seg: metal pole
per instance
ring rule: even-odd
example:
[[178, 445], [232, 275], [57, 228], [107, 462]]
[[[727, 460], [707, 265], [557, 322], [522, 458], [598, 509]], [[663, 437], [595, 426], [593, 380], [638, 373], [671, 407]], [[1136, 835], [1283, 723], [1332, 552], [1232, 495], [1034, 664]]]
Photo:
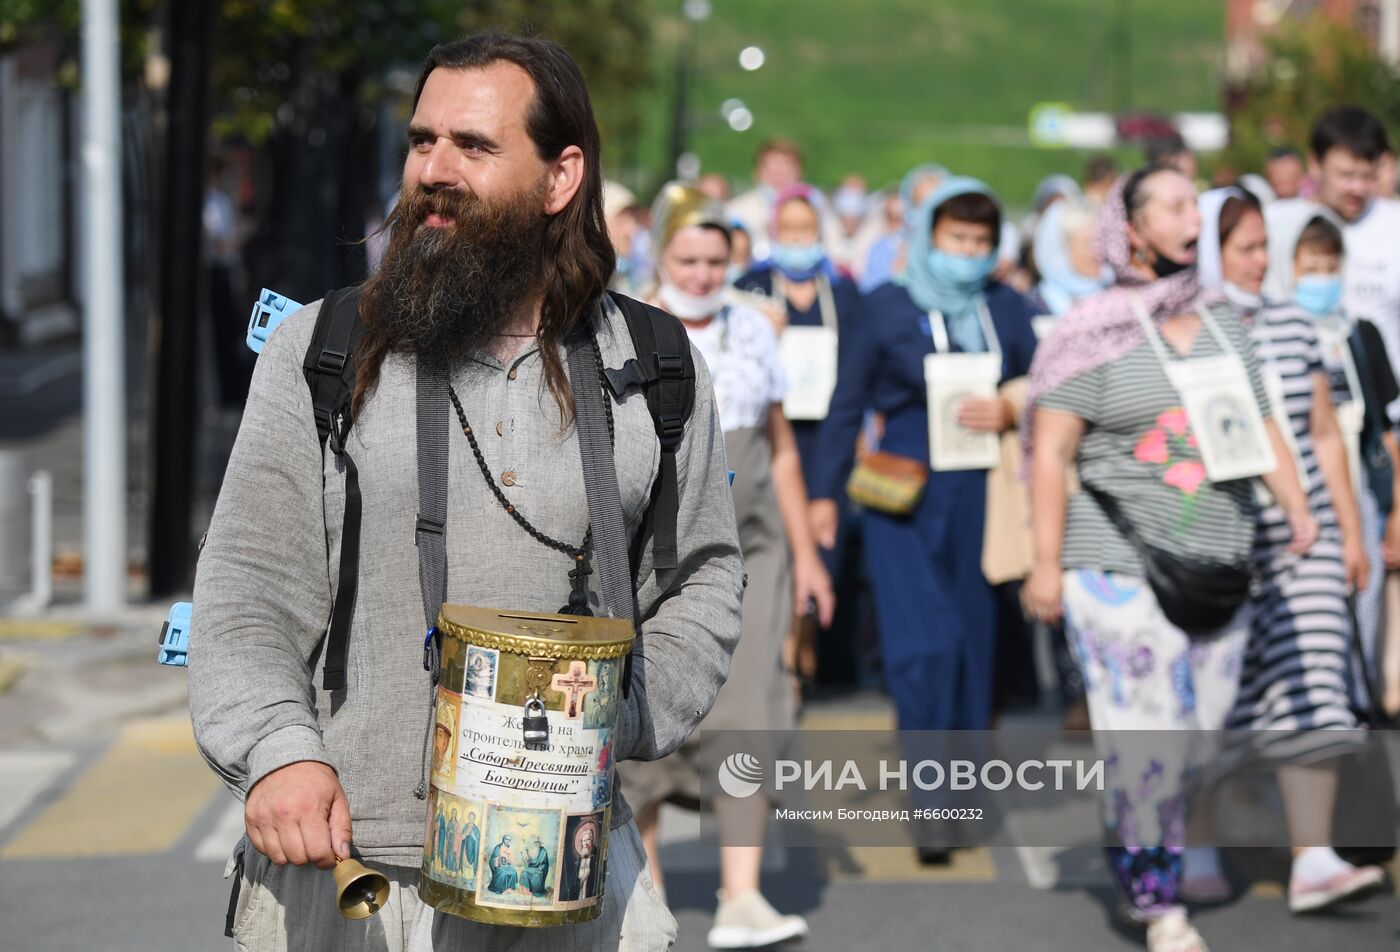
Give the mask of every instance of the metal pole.
[[[209, 0], [180, 0], [171, 8], [170, 29], [172, 70], [167, 108], [170, 123], [164, 171], [165, 187], [162, 229], [161, 319], [155, 385], [154, 490], [151, 503], [149, 589], [152, 598], [188, 591], [193, 582], [196, 548], [191, 526], [195, 479], [198, 397], [196, 370], [199, 355], [197, 325], [205, 312], [200, 305], [202, 197], [205, 179], [209, 61], [214, 4]], [[215, 346], [224, 346], [225, 337], [215, 332]]]
[[678, 52], [674, 83], [672, 110], [672, 123], [670, 139], [669, 177], [676, 177], [679, 159], [687, 149], [688, 127], [688, 86], [690, 81], [691, 63], [694, 52], [696, 27], [692, 19], [686, 18], [683, 29], [685, 34]]
[[84, 309], [84, 475], [85, 599], [90, 612], [109, 612], [125, 604], [127, 595], [127, 495], [124, 360], [120, 119], [121, 107], [116, 0], [83, 0], [82, 55], [82, 190], [87, 216], [83, 239]]

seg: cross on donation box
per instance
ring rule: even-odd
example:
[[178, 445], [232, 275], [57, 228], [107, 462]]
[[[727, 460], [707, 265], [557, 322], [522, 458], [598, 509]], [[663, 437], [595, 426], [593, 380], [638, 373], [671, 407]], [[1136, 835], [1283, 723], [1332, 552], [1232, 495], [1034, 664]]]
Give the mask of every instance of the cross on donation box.
[[570, 662], [569, 672], [565, 673], [557, 673], [552, 676], [550, 685], [551, 689], [564, 695], [567, 699], [565, 714], [567, 719], [577, 719], [580, 715], [580, 710], [583, 698], [597, 689], [597, 679], [587, 674], [586, 662], [575, 660]]

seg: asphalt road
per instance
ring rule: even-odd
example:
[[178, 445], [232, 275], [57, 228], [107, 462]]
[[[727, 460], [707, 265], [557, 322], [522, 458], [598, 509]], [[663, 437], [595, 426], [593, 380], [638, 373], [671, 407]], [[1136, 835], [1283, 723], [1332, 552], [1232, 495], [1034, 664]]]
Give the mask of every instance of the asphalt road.
[[[175, 952], [232, 948], [222, 934], [228, 884], [222, 879], [225, 857], [240, 833], [241, 809], [198, 758], [184, 711], [182, 672], [151, 666], [155, 635], [141, 626], [97, 637], [77, 623], [4, 621], [0, 626], [0, 658], [25, 658], [30, 666], [0, 698], [0, 948], [7, 952]], [[920, 868], [906, 847], [828, 851], [789, 849], [768, 855], [764, 890], [780, 909], [807, 915], [813, 935], [794, 950], [1065, 950], [1141, 948], [1141, 937], [1112, 925], [1108, 879], [1095, 849], [1062, 851], [986, 848], [963, 851], [949, 868]], [[1280, 884], [1264, 878], [1231, 905], [1200, 913], [1199, 924], [1215, 950], [1367, 950], [1389, 948], [1400, 935], [1400, 903], [1393, 894], [1377, 896], [1330, 916], [1300, 919], [1287, 914]], [[693, 815], [676, 812], [662, 818], [668, 895], [681, 926], [680, 951], [703, 950], [718, 887], [716, 847]], [[869, 699], [856, 713], [834, 702], [811, 713], [821, 720], [872, 717]]]

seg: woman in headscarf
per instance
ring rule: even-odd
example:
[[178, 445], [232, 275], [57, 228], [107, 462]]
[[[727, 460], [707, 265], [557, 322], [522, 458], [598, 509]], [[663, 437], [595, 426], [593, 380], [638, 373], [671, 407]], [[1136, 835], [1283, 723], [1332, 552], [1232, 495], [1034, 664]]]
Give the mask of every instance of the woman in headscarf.
[[1095, 205], [1082, 198], [1066, 198], [1051, 205], [1041, 217], [1036, 227], [1033, 249], [1033, 260], [1040, 279], [1035, 295], [1043, 306], [1043, 313], [1058, 316], [1064, 314], [1079, 300], [1097, 293], [1112, 283], [1112, 274], [1096, 255], [1093, 245], [1093, 234], [1097, 212]]
[[[839, 346], [857, 323], [861, 297], [853, 282], [838, 275], [825, 250], [819, 192], [808, 184], [797, 184], [776, 195], [773, 220], [768, 231], [772, 240], [769, 259], [736, 283], [737, 289], [768, 297], [780, 310], [779, 333], [784, 370], [790, 389], [784, 408], [794, 435], [805, 482], [811, 485], [821, 421], [826, 417], [831, 391], [834, 387]], [[810, 680], [817, 674], [816, 634], [807, 616], [800, 617], [791, 661], [801, 679]], [[839, 589], [846, 522], [843, 510], [835, 546], [822, 549], [823, 564]], [[849, 631], [855, 625], [849, 617], [832, 629]]]
[[[691, 186], [672, 181], [657, 195], [652, 214], [657, 283], [649, 299], [681, 320], [712, 381], [730, 467], [737, 473], [731, 487], [748, 582], [744, 596], [742, 633], [728, 677], [711, 710], [688, 743], [672, 755], [655, 762], [626, 761], [618, 765], [624, 792], [633, 809], [658, 887], [662, 883], [658, 849], [659, 807], [665, 799], [696, 805], [733, 745], [722, 742], [723, 731], [764, 731], [768, 737], [790, 735], [795, 727], [795, 697], [779, 658], [794, 611], [805, 612], [811, 599], [823, 624], [829, 624], [833, 608], [831, 585], [805, 519], [807, 499], [796, 442], [781, 407], [786, 385], [772, 323], [757, 310], [730, 303], [724, 274], [731, 257], [730, 226], [721, 206]], [[778, 914], [759, 892], [762, 845], [720, 845], [720, 900], [709, 942], [719, 948], [746, 948], [765, 945], [807, 933], [805, 919]], [[713, 802], [722, 843], [761, 844], [768, 803], [762, 795], [739, 799], [720, 794]]]
[[[1105, 800], [1109, 864], [1134, 919], [1148, 922], [1147, 946], [1155, 952], [1204, 952], [1205, 944], [1187, 918], [1179, 892], [1192, 738], [1196, 729], [1222, 727], [1237, 690], [1238, 667], [1248, 632], [1247, 571], [1254, 535], [1254, 480], [1208, 478], [1205, 463], [1250, 456], [1258, 472], [1267, 469], [1268, 448], [1276, 460], [1287, 460], [1287, 448], [1269, 415], [1264, 383], [1243, 325], [1230, 307], [1200, 307], [1201, 288], [1195, 264], [1201, 221], [1194, 185], [1183, 174], [1162, 166], [1147, 166], [1120, 182], [1104, 205], [1095, 237], [1099, 254], [1116, 275], [1114, 288], [1081, 301], [1058, 321], [1036, 355], [1024, 435], [1030, 454], [1035, 566], [1025, 588], [1026, 610], [1047, 622], [1062, 617], [1081, 660], [1096, 744], [1108, 765]], [[1197, 592], [1164, 604], [1146, 577], [1145, 551], [1160, 565], [1193, 566], [1200, 574], [1237, 581], [1212, 608], [1214, 630], [1185, 631], [1172, 621]], [[1233, 408], [1230, 430], [1195, 418], [1181, 358], [1212, 357], [1235, 384], [1218, 396]], [[1318, 533], [1292, 466], [1276, 464], [1263, 478], [1285, 510], [1294, 551], [1305, 551]], [[1067, 497], [1068, 470], [1074, 464], [1084, 491]], [[1221, 441], [1221, 433], [1252, 434], [1247, 443]]]
[[[899, 197], [903, 223], [901, 228], [891, 230], [872, 245], [863, 267], [860, 280], [860, 290], [866, 294], [892, 279], [904, 269], [907, 235], [916, 222], [918, 211], [927, 197], [940, 187], [949, 174], [945, 167], [936, 163], [924, 163], [907, 172], [899, 186]], [[995, 243], [1000, 241], [1000, 225]]]
[[[926, 479], [921, 498], [887, 512], [867, 508], [863, 531], [887, 685], [894, 702], [900, 731], [987, 729], [991, 718], [996, 617], [994, 594], [982, 570], [988, 479], [987, 469], [947, 469], [931, 458], [927, 356], [996, 365], [986, 387], [1026, 375], [1035, 346], [1030, 301], [991, 278], [1003, 210], [988, 187], [977, 180], [953, 177], [918, 207], [910, 234], [907, 268], [902, 282], [885, 284], [864, 300], [860, 331], [843, 339], [837, 385], [822, 432], [811, 484], [813, 530], [822, 545], [834, 543], [840, 506], [852, 468], [856, 438], [867, 408], [886, 417], [881, 453]], [[978, 441], [1016, 426], [1018, 410], [1008, 401], [998, 395], [947, 400], [936, 408], [951, 414], [935, 428], [950, 441]], [[920, 848], [926, 861], [946, 859], [946, 850]]]
[[[1254, 558], [1262, 583], [1253, 597], [1252, 625], [1229, 727], [1248, 732], [1255, 754], [1278, 767], [1277, 776], [1294, 845], [1288, 899], [1293, 912], [1317, 911], [1379, 885], [1384, 875], [1380, 867], [1355, 867], [1341, 859], [1330, 846], [1338, 777], [1334, 755], [1354, 748], [1360, 739], [1348, 689], [1349, 634], [1348, 591], [1365, 591], [1370, 574], [1357, 497], [1349, 470], [1345, 441], [1332, 404], [1331, 384], [1322, 358], [1317, 329], [1307, 311], [1292, 301], [1265, 304], [1258, 296], [1270, 261], [1264, 220], [1259, 201], [1239, 188], [1227, 187], [1202, 195], [1201, 277], [1206, 290], [1220, 291], [1242, 312], [1279, 420], [1319, 530], [1319, 541], [1302, 557], [1287, 551], [1288, 521], [1277, 504], [1257, 509]], [[1212, 848], [1189, 848], [1185, 860], [1185, 892], [1192, 901], [1223, 901], [1231, 893]], [[1275, 236], [1298, 247], [1297, 233]]]

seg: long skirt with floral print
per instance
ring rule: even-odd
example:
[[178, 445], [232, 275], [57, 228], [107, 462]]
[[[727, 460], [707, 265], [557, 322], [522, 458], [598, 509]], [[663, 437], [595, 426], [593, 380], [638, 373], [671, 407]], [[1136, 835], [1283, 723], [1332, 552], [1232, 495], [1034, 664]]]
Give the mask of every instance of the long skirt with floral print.
[[[1192, 774], [1214, 745], [1223, 726], [1238, 689], [1241, 660], [1249, 629], [1248, 608], [1213, 637], [1191, 638], [1167, 620], [1144, 578], [1079, 568], [1065, 573], [1064, 596], [1067, 635], [1082, 669], [1095, 745], [1105, 764], [1104, 817], [1109, 865], [1129, 903], [1145, 918], [1155, 918], [1180, 907], [1179, 889], [1187, 810], [1186, 796]], [[1150, 739], [1138, 732], [1157, 732]]]

